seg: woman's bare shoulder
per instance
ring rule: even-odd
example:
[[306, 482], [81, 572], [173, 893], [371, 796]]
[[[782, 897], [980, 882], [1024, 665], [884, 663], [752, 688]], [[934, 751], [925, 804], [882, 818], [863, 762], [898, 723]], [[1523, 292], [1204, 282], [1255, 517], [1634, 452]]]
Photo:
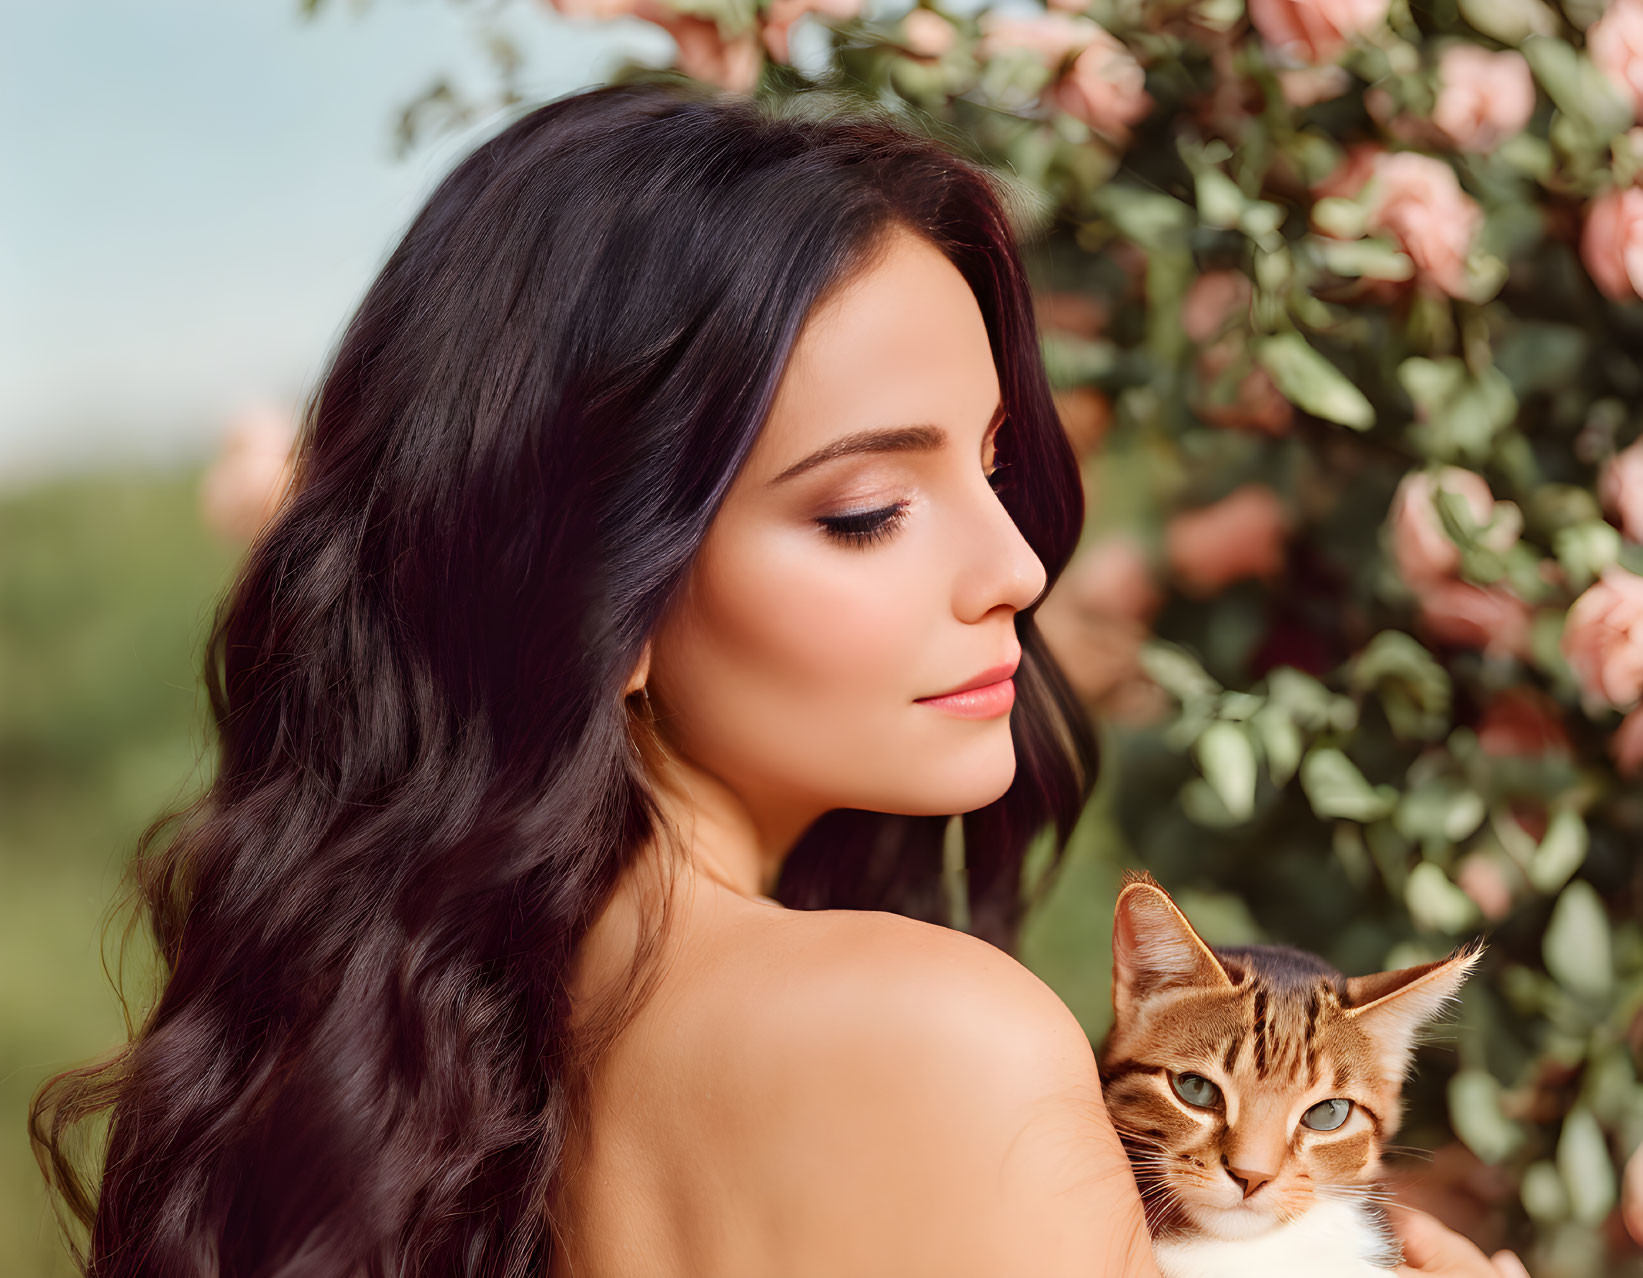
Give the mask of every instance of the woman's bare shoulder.
[[1093, 1051], [1077, 1020], [1053, 991], [1016, 959], [984, 941], [952, 930], [881, 912], [822, 911], [795, 918], [770, 918], [748, 933], [738, 963], [770, 996], [752, 1003], [736, 1074], [750, 1120], [734, 1157], [763, 1202], [764, 1219], [783, 1222], [768, 1244], [790, 1273], [798, 1255], [818, 1273], [977, 1275], [1022, 1272], [1042, 1275], [1154, 1274], [1135, 1183], [1102, 1104]]

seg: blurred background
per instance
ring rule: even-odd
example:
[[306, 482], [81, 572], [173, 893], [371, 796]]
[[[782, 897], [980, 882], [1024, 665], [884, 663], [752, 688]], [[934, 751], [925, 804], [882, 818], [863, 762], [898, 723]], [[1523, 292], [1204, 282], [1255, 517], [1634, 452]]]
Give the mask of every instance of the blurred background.
[[1422, 1049], [1393, 1177], [1401, 1193], [1489, 1248], [1514, 1246], [1538, 1277], [1643, 1273], [1643, 428], [1643, 0], [1115, 0], [946, 4], [841, 0], [377, 0], [373, 3], [74, 0], [10, 13], [4, 156], [15, 194], [0, 207], [0, 1124], [0, 1249], [7, 1273], [69, 1273], [23, 1130], [28, 1097], [46, 1076], [112, 1048], [127, 1032], [110, 978], [122, 961], [136, 1016], [155, 973], [145, 936], [114, 910], [120, 873], [145, 825], [209, 781], [211, 758], [198, 664], [212, 606], [287, 484], [298, 407], [361, 294], [421, 201], [456, 158], [531, 102], [658, 67], [776, 99], [822, 85], [889, 105], [999, 170], [1013, 195], [1037, 289], [1046, 360], [1089, 497], [1084, 543], [1039, 616], [1103, 737], [1103, 782], [1060, 867], [1028, 866], [1035, 902], [1020, 950], [1098, 1039], [1107, 1024], [1111, 908], [1124, 866], [1151, 869], [1213, 943], [1297, 943], [1356, 973], [1426, 961], [1479, 934], [1491, 947], [1453, 1019]]

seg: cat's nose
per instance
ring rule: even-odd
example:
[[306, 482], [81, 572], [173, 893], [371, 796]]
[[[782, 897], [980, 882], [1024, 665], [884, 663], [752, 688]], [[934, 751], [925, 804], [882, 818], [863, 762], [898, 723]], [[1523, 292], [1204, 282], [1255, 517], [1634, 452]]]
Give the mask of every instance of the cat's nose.
[[1246, 1200], [1258, 1189], [1275, 1177], [1273, 1172], [1227, 1166], [1226, 1170], [1233, 1180], [1238, 1183]]

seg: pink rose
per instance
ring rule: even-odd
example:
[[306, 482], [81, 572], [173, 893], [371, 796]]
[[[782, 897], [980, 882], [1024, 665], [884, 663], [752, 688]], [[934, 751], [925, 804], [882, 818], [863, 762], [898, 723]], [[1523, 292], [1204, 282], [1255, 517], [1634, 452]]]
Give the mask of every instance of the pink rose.
[[609, 20], [633, 14], [635, 10], [635, 0], [551, 0], [551, 7], [561, 14], [574, 19]]
[[1476, 730], [1479, 747], [1486, 753], [1499, 757], [1535, 757], [1551, 751], [1569, 752], [1570, 742], [1562, 718], [1561, 707], [1553, 698], [1533, 688], [1519, 686], [1507, 689], [1495, 695], [1485, 707]]
[[1417, 278], [1456, 298], [1466, 295], [1465, 265], [1475, 236], [1482, 223], [1482, 209], [1463, 191], [1453, 169], [1442, 160], [1415, 152], [1398, 152], [1379, 155], [1374, 166], [1367, 223], [1371, 228], [1389, 231], [1414, 263]]
[[1643, 0], [1613, 0], [1601, 16], [1586, 31], [1586, 48], [1591, 61], [1624, 98], [1631, 103], [1635, 114], [1643, 114]]
[[1456, 870], [1455, 882], [1474, 902], [1486, 918], [1499, 921], [1510, 913], [1512, 905], [1511, 887], [1496, 860], [1487, 854], [1475, 852], [1463, 858]]
[[1047, 292], [1034, 298], [1039, 321], [1043, 327], [1090, 339], [1097, 338], [1105, 331], [1109, 318], [1106, 305], [1097, 297], [1083, 291], [1066, 290]]
[[850, 20], [859, 16], [863, 8], [862, 0], [773, 0], [764, 15], [762, 34], [765, 46], [771, 58], [780, 63], [787, 63], [789, 59], [788, 37], [791, 25], [807, 13], [815, 13], [839, 20]]
[[[759, 33], [754, 27], [727, 38], [715, 20], [676, 11], [664, 0], [608, 0], [629, 5], [628, 12], [662, 27], [674, 38], [677, 47], [676, 67], [686, 75], [716, 86], [730, 93], [748, 93], [757, 82], [764, 60]], [[607, 0], [570, 0], [571, 3], [603, 3]], [[785, 42], [785, 26], [779, 39]]]
[[203, 475], [199, 494], [201, 514], [205, 524], [221, 537], [250, 542], [273, 515], [285, 496], [293, 475], [296, 424], [291, 415], [270, 404], [256, 404], [231, 420], [221, 452]]
[[902, 45], [909, 52], [921, 58], [938, 58], [950, 50], [956, 41], [956, 30], [951, 22], [932, 10], [923, 8], [913, 8], [902, 20]]
[[1514, 502], [1496, 502], [1486, 481], [1474, 472], [1446, 465], [1436, 472], [1416, 471], [1405, 475], [1394, 495], [1389, 516], [1393, 556], [1402, 580], [1417, 592], [1426, 583], [1450, 577], [1460, 569], [1461, 551], [1445, 532], [1434, 501], [1440, 489], [1460, 497], [1471, 520], [1480, 527], [1499, 517], [1499, 521], [1481, 540], [1493, 549], [1504, 552], [1514, 544], [1521, 530], [1521, 514]]
[[1622, 1179], [1620, 1211], [1624, 1225], [1634, 1242], [1643, 1247], [1643, 1146], [1639, 1146], [1627, 1159]]
[[1340, 163], [1311, 189], [1315, 199], [1332, 198], [1353, 198], [1359, 193], [1373, 174], [1381, 158], [1387, 154], [1384, 147], [1376, 143], [1359, 142], [1349, 146], [1344, 153]]
[[1197, 277], [1189, 287], [1182, 301], [1181, 312], [1182, 329], [1192, 342], [1203, 344], [1218, 336], [1229, 318], [1236, 312], [1247, 312], [1252, 294], [1252, 284], [1243, 272], [1235, 269], [1221, 269], [1207, 272]]
[[1145, 72], [1126, 47], [1102, 28], [1097, 27], [1095, 35], [1076, 57], [1064, 76], [1053, 86], [1050, 96], [1052, 104], [1107, 136], [1120, 139], [1127, 137], [1130, 126], [1144, 117], [1151, 108], [1152, 100], [1145, 90]]
[[1592, 698], [1624, 709], [1643, 696], [1643, 578], [1613, 564], [1605, 568], [1598, 579], [1572, 603], [1568, 613], [1561, 643], [1562, 651], [1582, 689]]
[[1524, 129], [1533, 111], [1537, 97], [1530, 69], [1524, 56], [1512, 49], [1493, 53], [1473, 44], [1454, 44], [1445, 49], [1438, 63], [1439, 90], [1431, 121], [1461, 150], [1487, 151]]
[[1094, 452], [1110, 426], [1113, 414], [1111, 401], [1105, 393], [1095, 387], [1079, 386], [1052, 392], [1053, 401], [1065, 432], [1077, 455], [1082, 458]]
[[1271, 489], [1259, 484], [1246, 484], [1219, 501], [1197, 509], [1174, 514], [1166, 528], [1166, 551], [1172, 573], [1188, 592], [1202, 596], [1213, 594], [1235, 581], [1251, 577], [1270, 578], [1282, 570], [1289, 522], [1281, 500]]
[[1424, 585], [1417, 592], [1420, 625], [1429, 639], [1437, 642], [1480, 649], [1488, 656], [1498, 658], [1509, 655], [1524, 659], [1529, 655], [1529, 639], [1532, 610], [1524, 600], [1505, 587], [1476, 585], [1453, 578]]
[[1643, 542], [1643, 437], [1627, 448], [1609, 458], [1599, 471], [1598, 493], [1606, 511], [1617, 518], [1624, 537], [1635, 542]]
[[1061, 668], [1082, 699], [1107, 717], [1133, 722], [1152, 722], [1167, 712], [1167, 703], [1139, 666], [1139, 651], [1150, 633], [1149, 622], [1163, 602], [1143, 549], [1130, 535], [1119, 533], [1104, 537], [1077, 553], [1035, 614], [1039, 628]]
[[1069, 600], [1086, 612], [1131, 619], [1149, 623], [1163, 604], [1163, 596], [1154, 579], [1147, 555], [1140, 542], [1128, 534], [1116, 533], [1102, 537], [1077, 555], [1077, 565], [1070, 566], [1068, 592]]
[[[1643, 705], [1627, 714], [1611, 738], [1609, 748], [1617, 770], [1622, 776], [1633, 777], [1643, 775]], [[1643, 1223], [1643, 1216], [1639, 1216], [1639, 1223]]]
[[1611, 190], [1591, 201], [1579, 244], [1581, 257], [1592, 279], [1604, 294], [1614, 300], [1627, 300], [1643, 293], [1643, 187], [1635, 185]]
[[1247, 9], [1252, 23], [1266, 43], [1295, 62], [1314, 64], [1334, 61], [1342, 53], [1353, 36], [1366, 32], [1384, 22], [1389, 8], [1388, 0], [1248, 0]]
[[1275, 72], [1281, 95], [1287, 104], [1294, 108], [1299, 109], [1341, 96], [1352, 84], [1351, 76], [1341, 66], [1331, 64], [1322, 66], [1279, 67]]
[[1089, 18], [1058, 11], [1022, 15], [988, 8], [978, 20], [981, 37], [976, 47], [977, 57], [985, 61], [1009, 50], [1023, 50], [1035, 55], [1049, 67], [1056, 67], [1072, 53], [1083, 48], [1105, 33], [1099, 25]]
[[1194, 280], [1182, 301], [1181, 325], [1188, 338], [1202, 346], [1195, 363], [1200, 384], [1207, 387], [1242, 361], [1248, 366], [1233, 391], [1231, 402], [1212, 401], [1200, 395], [1193, 408], [1204, 421], [1223, 428], [1253, 430], [1279, 436], [1287, 433], [1293, 423], [1293, 407], [1277, 390], [1266, 371], [1248, 360], [1243, 325], [1235, 324], [1222, 336], [1233, 316], [1247, 311], [1253, 287], [1240, 270], [1224, 269], [1207, 272]]

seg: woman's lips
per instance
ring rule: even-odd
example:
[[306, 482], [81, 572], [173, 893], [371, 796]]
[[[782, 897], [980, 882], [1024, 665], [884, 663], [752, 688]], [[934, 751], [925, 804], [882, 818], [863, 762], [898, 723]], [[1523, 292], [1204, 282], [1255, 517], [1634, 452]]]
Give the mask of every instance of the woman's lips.
[[916, 703], [936, 708], [960, 717], [982, 719], [996, 717], [1009, 711], [1013, 704], [1015, 692], [1013, 678], [1004, 679], [979, 687], [935, 697], [918, 699]]

